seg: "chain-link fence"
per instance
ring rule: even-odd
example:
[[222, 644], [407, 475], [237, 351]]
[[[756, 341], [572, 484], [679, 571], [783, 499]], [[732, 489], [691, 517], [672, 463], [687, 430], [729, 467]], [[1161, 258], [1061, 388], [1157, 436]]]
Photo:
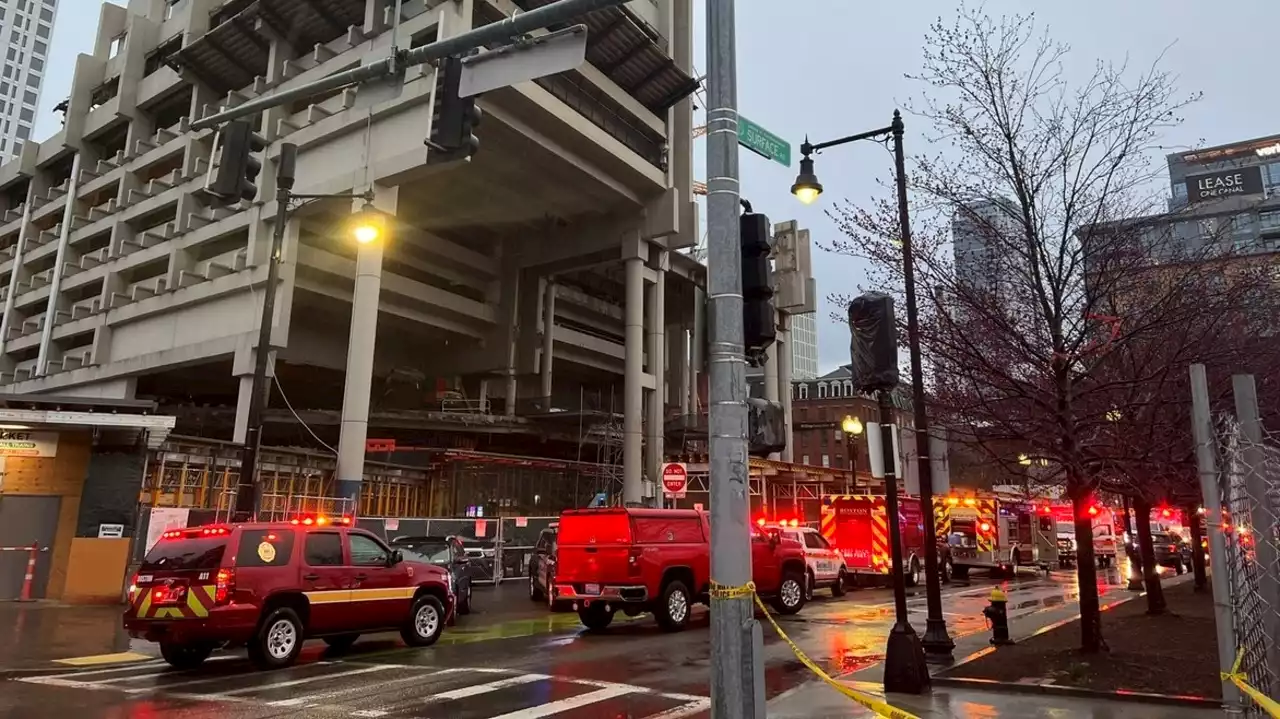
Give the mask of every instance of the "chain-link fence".
[[[1240, 657], [1239, 669], [1252, 687], [1271, 697], [1280, 697], [1280, 534], [1280, 438], [1266, 431], [1256, 420], [1242, 422], [1236, 416], [1223, 416], [1218, 423], [1222, 461], [1218, 477], [1226, 553], [1226, 566], [1237, 652]], [[1255, 705], [1249, 711], [1258, 716], [1269, 715]]]

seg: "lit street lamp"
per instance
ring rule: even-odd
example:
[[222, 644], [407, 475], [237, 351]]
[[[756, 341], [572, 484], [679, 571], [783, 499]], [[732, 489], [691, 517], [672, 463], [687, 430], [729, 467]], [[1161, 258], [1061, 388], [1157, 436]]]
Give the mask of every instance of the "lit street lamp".
[[[814, 145], [807, 140], [801, 146], [800, 170], [791, 191], [802, 203], [812, 203], [824, 190], [816, 175], [812, 155], [824, 149], [861, 140], [892, 141], [895, 164], [897, 198], [903, 262], [908, 341], [910, 361], [920, 500], [924, 529], [927, 611], [926, 630], [922, 642], [924, 650], [938, 659], [951, 660], [954, 645], [942, 614], [937, 540], [934, 521], [932, 476], [929, 449], [928, 420], [925, 405], [917, 307], [903, 144], [904, 126], [900, 113], [895, 110], [891, 124], [886, 127]], [[913, 677], [923, 675], [923, 683], [928, 684], [928, 673], [913, 665], [914, 659], [909, 653], [898, 660], [887, 655], [884, 678], [886, 691], [921, 693], [924, 686], [913, 685]], [[913, 635], [904, 612], [897, 622]], [[900, 535], [891, 540], [900, 541]]]
[[[842, 421], [841, 427], [846, 439], [846, 447], [849, 459], [849, 469], [851, 477], [851, 483], [856, 487], [856, 466], [857, 438], [863, 434], [864, 426], [860, 419], [856, 416], [846, 415]], [[845, 494], [851, 494], [850, 484], [846, 482]]]

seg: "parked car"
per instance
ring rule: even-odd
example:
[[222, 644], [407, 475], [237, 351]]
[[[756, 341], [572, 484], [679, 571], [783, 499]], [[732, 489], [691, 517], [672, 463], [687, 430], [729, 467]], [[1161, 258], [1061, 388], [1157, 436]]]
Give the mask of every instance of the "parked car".
[[123, 624], [129, 636], [159, 643], [163, 658], [177, 669], [199, 666], [219, 646], [247, 645], [250, 661], [259, 668], [277, 668], [294, 664], [305, 640], [319, 637], [337, 651], [349, 647], [361, 633], [397, 630], [410, 646], [429, 646], [438, 640], [455, 607], [455, 594], [450, 574], [438, 566], [405, 558], [401, 550], [391, 548], [370, 533], [351, 527], [349, 519], [329, 520], [324, 517], [309, 517], [289, 522], [231, 524], [166, 531], [147, 554], [130, 586]]
[[[624, 508], [567, 510], [559, 518], [557, 557], [552, 599], [569, 603], [589, 630], [606, 629], [617, 610], [631, 616], [653, 613], [659, 625], [667, 631], [681, 631], [689, 622], [693, 602], [710, 603], [710, 533], [708, 513], [697, 510]], [[771, 600], [780, 614], [795, 614], [806, 604], [806, 568], [804, 546], [774, 530], [767, 532], [753, 525], [751, 541], [752, 577], [758, 594]]]
[[393, 546], [402, 550], [407, 558], [441, 567], [451, 574], [457, 602], [457, 614], [462, 615], [470, 614], [472, 609], [472, 576], [473, 572], [472, 559], [467, 553], [461, 540], [457, 536], [440, 537], [411, 536], [399, 537], [392, 541]]
[[553, 523], [541, 531], [529, 558], [528, 575], [530, 600], [536, 602], [547, 602], [554, 612], [568, 607], [564, 602], [555, 602], [552, 598], [552, 588], [555, 582], [558, 538], [558, 523]]
[[1157, 565], [1174, 569], [1177, 575], [1182, 575], [1191, 565], [1191, 548], [1189, 543], [1185, 541], [1178, 534], [1169, 532], [1152, 532], [1153, 552]]

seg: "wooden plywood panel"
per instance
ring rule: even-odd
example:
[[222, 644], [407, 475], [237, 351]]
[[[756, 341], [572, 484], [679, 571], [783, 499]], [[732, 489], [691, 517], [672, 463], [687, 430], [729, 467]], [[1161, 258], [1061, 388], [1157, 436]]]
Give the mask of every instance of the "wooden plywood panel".
[[119, 603], [122, 595], [123, 583], [126, 573], [130, 539], [74, 538], [71, 542], [64, 591], [60, 594], [63, 601], [81, 603]]
[[78, 494], [73, 496], [63, 496], [55, 538], [47, 592], [47, 596], [52, 599], [62, 599], [67, 580], [69, 561], [73, 542], [75, 538], [79, 511], [80, 497]]
[[86, 432], [63, 432], [59, 438], [57, 456], [49, 458], [23, 457], [5, 457], [3, 485], [0, 489], [4, 494], [17, 494], [67, 496], [80, 494], [87, 471], [89, 457], [92, 450], [90, 433]]

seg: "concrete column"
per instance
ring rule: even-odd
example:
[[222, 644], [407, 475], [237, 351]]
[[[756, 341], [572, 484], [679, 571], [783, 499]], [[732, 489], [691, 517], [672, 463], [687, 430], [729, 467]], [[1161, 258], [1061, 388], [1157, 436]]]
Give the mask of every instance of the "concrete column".
[[[352, 500], [352, 510], [357, 511], [363, 475], [376, 342], [383, 252], [386, 236], [370, 243], [359, 245], [356, 263], [349, 339], [337, 463], [337, 497]], [[383, 211], [394, 215], [398, 193], [395, 188], [376, 187], [374, 205]], [[394, 223], [388, 222], [385, 235]]]
[[690, 333], [686, 326], [680, 324], [676, 337], [674, 352], [674, 366], [677, 372], [678, 394], [675, 401], [680, 405], [681, 415], [690, 415], [692, 395], [690, 384], [691, 375], [690, 348]]
[[478, 398], [479, 408], [481, 413], [488, 414], [488, 379], [481, 379], [479, 382]]
[[24, 250], [30, 230], [30, 219], [34, 186], [34, 182], [29, 182], [27, 195], [24, 202], [18, 237], [16, 244], [12, 270], [5, 293], [3, 312], [0, 316], [0, 357], [3, 357], [3, 351], [8, 342], [9, 330], [13, 322], [14, 306], [14, 299], [16, 292], [16, 287], [19, 277], [23, 276]]
[[779, 325], [778, 338], [775, 344], [777, 348], [776, 352], [778, 372], [778, 386], [784, 413], [784, 432], [786, 447], [780, 454], [781, 461], [793, 462], [793, 432], [792, 399], [793, 392], [792, 381], [792, 351], [790, 335], [791, 317], [786, 313], [779, 313]]
[[[83, 152], [77, 152], [73, 160], [68, 191], [62, 216], [61, 233], [55, 258], [52, 276], [34, 375], [43, 376], [47, 374], [49, 362], [52, 358], [52, 335], [58, 312], [62, 305], [61, 287], [68, 248], [72, 222], [76, 212], [79, 181]], [[15, 262], [14, 273], [18, 269]]]
[[644, 282], [644, 260], [637, 256], [625, 260], [624, 357], [623, 484], [623, 500], [626, 505], [639, 505], [643, 497], [642, 472], [643, 425], [642, 421], [643, 405]]
[[[646, 438], [647, 450], [646, 473], [652, 482], [658, 482], [661, 475], [661, 466], [665, 457], [663, 431], [665, 420], [665, 280], [667, 256], [665, 251], [658, 251], [655, 258], [655, 281], [648, 291], [648, 299], [646, 312], [648, 373], [653, 376], [653, 388], [649, 395]], [[661, 488], [655, 485], [655, 495], [661, 503]]]
[[699, 375], [704, 371], [707, 351], [706, 314], [706, 294], [704, 290], [694, 287], [693, 325], [690, 335], [691, 346], [690, 355], [690, 412], [696, 414], [701, 412], [699, 391], [700, 381]]
[[[251, 401], [253, 381], [252, 374], [239, 377], [237, 406], [234, 424], [232, 441], [242, 445], [246, 440], [248, 421], [249, 405]], [[269, 363], [267, 373], [271, 376], [274, 363]]]
[[542, 327], [542, 346], [540, 362], [541, 386], [541, 396], [544, 402], [543, 411], [550, 411], [553, 381], [552, 369], [553, 361], [554, 326], [556, 295], [556, 286], [553, 280], [548, 278], [544, 287]]
[[[766, 361], [764, 367], [764, 399], [771, 402], [780, 402], [779, 387], [779, 348], [776, 340], [775, 343], [767, 348], [765, 355]], [[768, 459], [776, 461], [780, 459], [780, 453], [770, 453]]]

